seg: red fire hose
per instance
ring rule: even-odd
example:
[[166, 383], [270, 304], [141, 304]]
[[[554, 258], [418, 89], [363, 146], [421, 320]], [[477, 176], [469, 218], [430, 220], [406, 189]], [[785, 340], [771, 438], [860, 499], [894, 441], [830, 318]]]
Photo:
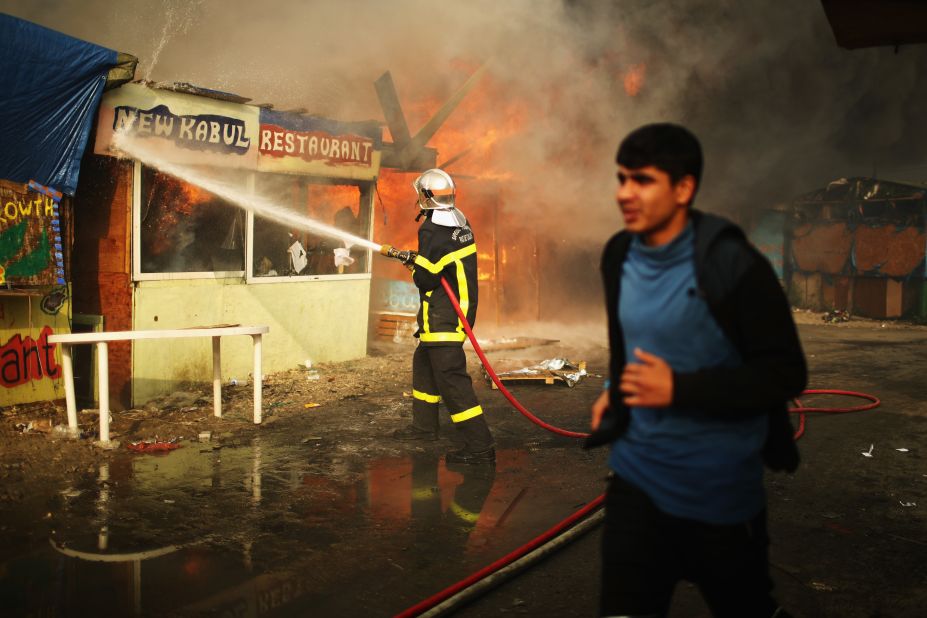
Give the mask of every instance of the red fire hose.
[[[571, 526], [600, 507], [604, 501], [604, 493], [579, 510], [536, 538], [476, 572], [400, 613], [394, 618], [411, 618], [419, 616], [456, 595], [461, 596], [465, 590], [497, 572], [557, 536], [564, 533]], [[554, 433], [570, 437], [583, 438], [590, 434], [561, 429], [545, 422], [527, 410], [501, 382], [482, 350], [447, 280], [442, 277], [442, 284], [474, 349], [491, 379], [506, 398], [517, 410], [534, 423]], [[796, 441], [804, 434], [807, 413], [841, 413], [856, 412], [874, 409], [880, 405], [880, 400], [869, 394], [851, 391], [824, 389], [808, 389], [801, 395], [839, 395], [867, 399], [870, 403], [853, 407], [841, 408], [805, 407], [799, 399], [794, 400], [796, 407], [790, 408], [789, 412], [799, 414], [799, 426], [793, 437]]]
[[861, 392], [829, 389], [810, 389], [803, 391], [802, 395], [834, 395], [854, 397], [868, 400], [871, 403], [858, 406], [841, 408], [833, 407], [828, 408], [822, 407], [804, 407], [800, 399], [793, 400], [797, 407], [789, 408], [790, 413], [799, 414], [799, 425], [793, 437], [796, 441], [804, 434], [806, 418], [806, 413], [829, 413], [838, 414], [864, 411], [874, 409], [880, 405], [880, 400], [875, 396]]
[[604, 501], [605, 496], [604, 493], [547, 531], [515, 550], [445, 589], [398, 614], [395, 618], [411, 618], [419, 615], [448, 598], [464, 590], [552, 539], [566, 530], [575, 523], [599, 508]]
[[[545, 422], [526, 409], [502, 383], [493, 369], [478, 342], [462, 310], [452, 289], [446, 279], [442, 277], [442, 284], [452, 304], [469, 339], [489, 376], [500, 391], [513, 406], [527, 418], [541, 427], [558, 434], [570, 437], [585, 438], [590, 434], [562, 429]], [[805, 407], [799, 399], [794, 400], [795, 406], [788, 411], [799, 415], [799, 427], [793, 436], [796, 441], [804, 434], [806, 413], [844, 413], [864, 411], [876, 408], [880, 405], [880, 400], [874, 396], [864, 393], [852, 391], [824, 389], [811, 389], [803, 391], [802, 395], [837, 395], [861, 398], [871, 403], [858, 406], [842, 408]]]
[[441, 281], [454, 308], [458, 315], [468, 337], [489, 376], [500, 391], [512, 405], [528, 419], [543, 428], [560, 435], [578, 438], [585, 438], [590, 434], [562, 429], [545, 422], [526, 409], [502, 383], [486, 357], [473, 332], [465, 315], [462, 310], [454, 293], [446, 279], [442, 277]]

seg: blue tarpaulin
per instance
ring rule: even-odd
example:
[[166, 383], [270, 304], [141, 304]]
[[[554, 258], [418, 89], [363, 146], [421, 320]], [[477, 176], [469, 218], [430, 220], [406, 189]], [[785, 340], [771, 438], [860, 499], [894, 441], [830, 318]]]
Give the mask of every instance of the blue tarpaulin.
[[80, 161], [87, 143], [95, 113], [107, 79], [107, 71], [117, 63], [117, 52], [37, 25], [5, 14], [0, 14], [0, 178], [25, 183], [32, 179], [72, 196], [77, 186]]

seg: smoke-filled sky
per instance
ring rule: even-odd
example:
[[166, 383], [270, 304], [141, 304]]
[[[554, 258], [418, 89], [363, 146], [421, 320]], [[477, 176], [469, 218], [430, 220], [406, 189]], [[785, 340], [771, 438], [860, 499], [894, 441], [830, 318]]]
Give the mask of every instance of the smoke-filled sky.
[[[372, 82], [387, 69], [392, 73], [413, 132], [484, 61], [490, 71], [436, 136], [439, 162], [454, 155], [468, 139], [474, 148], [451, 172], [515, 179], [525, 200], [516, 206], [566, 235], [568, 228], [596, 243], [620, 225], [614, 206], [614, 150], [621, 137], [640, 123], [669, 120], [686, 124], [702, 138], [707, 163], [698, 205], [705, 209], [745, 215], [821, 186], [840, 176], [866, 175], [916, 182], [927, 180], [927, 78], [927, 46], [849, 50], [838, 49], [820, 3], [809, 0], [648, 0], [617, 2], [586, 0], [476, 0], [452, 2], [409, 0], [263, 0], [119, 0], [0, 0], [0, 10], [63, 32], [140, 57], [136, 78], [185, 82], [237, 93], [282, 109], [303, 107], [314, 113], [347, 120], [383, 119]], [[557, 214], [574, 214], [567, 227]]]

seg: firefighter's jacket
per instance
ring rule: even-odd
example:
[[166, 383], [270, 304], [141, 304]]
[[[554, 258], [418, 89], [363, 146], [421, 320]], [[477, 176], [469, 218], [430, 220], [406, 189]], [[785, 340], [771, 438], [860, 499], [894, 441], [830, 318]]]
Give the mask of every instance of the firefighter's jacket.
[[441, 282], [442, 275], [449, 282], [470, 325], [474, 325], [478, 301], [476, 244], [470, 226], [452, 227], [437, 225], [428, 216], [419, 229], [418, 236], [418, 254], [414, 261], [413, 280], [419, 290], [421, 305], [417, 314], [418, 330], [416, 334], [424, 345], [461, 345], [467, 336]]

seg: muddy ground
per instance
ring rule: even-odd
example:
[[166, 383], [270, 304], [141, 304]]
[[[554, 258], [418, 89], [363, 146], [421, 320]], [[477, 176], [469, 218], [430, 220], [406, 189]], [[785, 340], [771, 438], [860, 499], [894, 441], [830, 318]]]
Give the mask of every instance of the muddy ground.
[[[603, 487], [605, 451], [581, 451], [574, 440], [551, 434], [527, 422], [481, 379], [475, 355], [469, 354], [478, 393], [498, 443], [496, 468], [447, 468], [441, 455], [455, 445], [453, 430], [444, 414], [441, 441], [423, 445], [394, 442], [388, 435], [409, 420], [410, 346], [378, 343], [366, 359], [284, 372], [265, 377], [263, 425], [251, 423], [251, 385], [224, 387], [224, 418], [212, 416], [211, 387], [179, 384], [178, 392], [137, 409], [113, 413], [111, 449], [95, 444], [96, 411], [81, 412], [82, 440], [68, 439], [53, 427], [66, 424], [64, 408], [46, 405], [0, 409], [0, 596], [11, 615], [316, 615], [320, 616], [391, 615], [434, 593], [529, 540], [598, 495]], [[811, 387], [866, 391], [883, 399], [878, 411], [810, 418], [800, 446], [804, 463], [796, 475], [768, 475], [771, 556], [778, 597], [796, 616], [920, 616], [927, 601], [927, 402], [927, 328], [891, 322], [824, 323], [819, 314], [795, 313], [811, 368]], [[595, 616], [599, 534], [596, 530], [558, 554], [459, 611], [458, 615]], [[571, 430], [585, 430], [589, 405], [600, 390], [608, 351], [586, 334], [543, 346], [489, 353], [491, 360], [509, 365], [561, 356], [587, 362], [590, 375], [572, 389], [562, 385], [512, 387], [521, 400], [546, 421]], [[672, 616], [708, 615], [691, 586], [679, 586]], [[130, 452], [127, 445], [142, 440], [176, 440], [181, 448], [160, 454]], [[856, 405], [857, 401], [807, 398], [806, 405]]]

